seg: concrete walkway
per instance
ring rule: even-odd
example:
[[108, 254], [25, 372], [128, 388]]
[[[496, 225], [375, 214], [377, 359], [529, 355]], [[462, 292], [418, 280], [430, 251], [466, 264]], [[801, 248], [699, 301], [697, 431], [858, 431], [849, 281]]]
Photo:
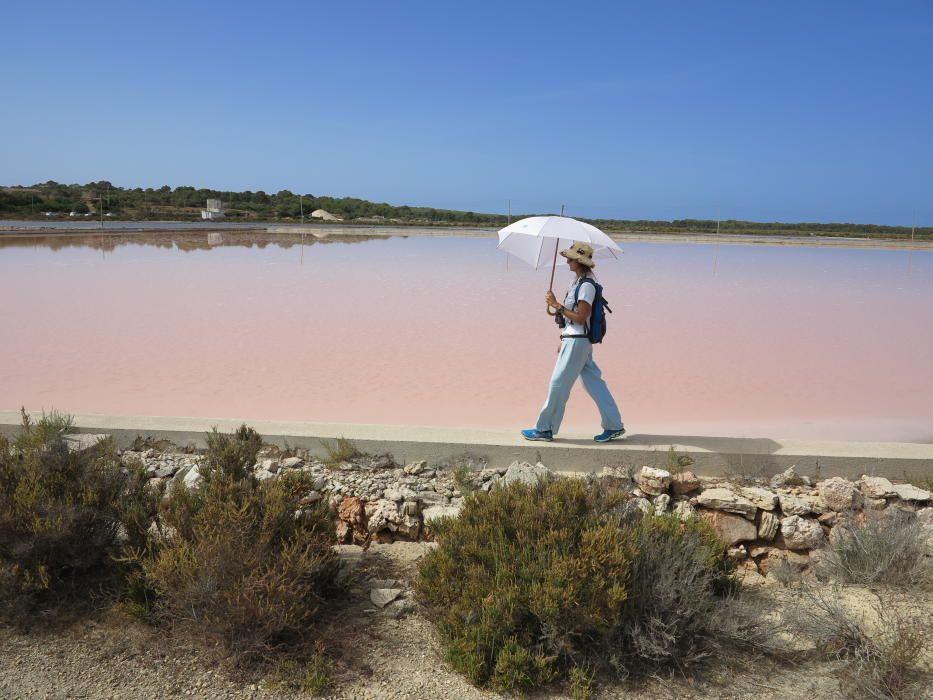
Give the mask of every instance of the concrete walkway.
[[[325, 455], [324, 442], [344, 436], [359, 450], [368, 453], [390, 453], [400, 464], [423, 458], [434, 464], [466, 455], [484, 459], [492, 466], [506, 466], [515, 460], [544, 462], [550, 469], [562, 471], [597, 471], [606, 466], [671, 466], [671, 450], [694, 459], [691, 470], [704, 475], [771, 475], [796, 464], [799, 472], [813, 476], [843, 476], [855, 479], [863, 473], [903, 480], [905, 473], [918, 477], [933, 478], [933, 444], [898, 443], [865, 443], [633, 434], [623, 441], [602, 445], [594, 443], [589, 435], [568, 436], [552, 443], [524, 441], [516, 431], [404, 426], [248, 421], [269, 443], [307, 448], [314, 454]], [[242, 421], [203, 418], [75, 415], [75, 427], [83, 432], [112, 434], [118, 446], [128, 447], [137, 436], [168, 440], [179, 445], [205, 446], [205, 433], [215, 426], [222, 431], [233, 431]], [[19, 412], [0, 412], [0, 434], [15, 434], [20, 422]]]

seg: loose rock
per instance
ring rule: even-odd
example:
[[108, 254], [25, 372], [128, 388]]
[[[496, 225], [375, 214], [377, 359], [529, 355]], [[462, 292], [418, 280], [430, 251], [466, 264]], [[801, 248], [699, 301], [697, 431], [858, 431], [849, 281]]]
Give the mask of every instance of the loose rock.
[[821, 546], [826, 540], [822, 527], [816, 520], [808, 519], [795, 515], [781, 519], [781, 531], [787, 548], [793, 550], [804, 550], [811, 549]]
[[672, 475], [671, 485], [671, 489], [675, 496], [679, 496], [688, 494], [699, 489], [701, 485], [699, 478], [691, 471], [686, 471]]
[[863, 494], [870, 498], [887, 498], [897, 495], [893, 485], [889, 480], [883, 477], [874, 477], [863, 475], [860, 481], [860, 488]]
[[726, 488], [717, 487], [702, 491], [697, 498], [698, 504], [711, 509], [740, 514], [749, 519], [754, 519], [758, 507], [749, 500], [738, 494]]
[[660, 495], [666, 493], [672, 482], [671, 474], [667, 471], [646, 466], [643, 466], [637, 473], [635, 479], [640, 489], [647, 494], [654, 496]]
[[757, 536], [757, 530], [754, 524], [742, 517], [716, 510], [701, 511], [700, 516], [709, 523], [718, 536], [725, 542], [731, 545], [745, 541], [754, 541]]

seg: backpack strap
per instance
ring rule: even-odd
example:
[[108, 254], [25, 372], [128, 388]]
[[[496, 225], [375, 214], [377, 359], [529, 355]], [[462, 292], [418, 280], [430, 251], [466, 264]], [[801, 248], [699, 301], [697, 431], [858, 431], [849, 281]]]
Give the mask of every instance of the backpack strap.
[[575, 310], [578, 300], [578, 296], [580, 288], [584, 282], [589, 282], [594, 285], [594, 290], [599, 291], [594, 280], [585, 276], [580, 278], [574, 288], [573, 297], [573, 306], [572, 310]]

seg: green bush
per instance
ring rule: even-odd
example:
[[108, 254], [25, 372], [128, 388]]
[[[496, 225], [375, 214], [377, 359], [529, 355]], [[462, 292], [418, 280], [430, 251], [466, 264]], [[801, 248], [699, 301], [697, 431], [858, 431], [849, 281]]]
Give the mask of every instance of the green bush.
[[512, 692], [537, 686], [559, 678], [569, 678], [577, 693], [583, 694], [596, 670], [610, 671], [622, 677], [639, 667], [695, 658], [705, 634], [714, 628], [715, 594], [728, 588], [732, 569], [724, 546], [704, 524], [658, 515], [634, 519], [623, 492], [590, 486], [579, 480], [564, 479], [533, 487], [517, 484], [467, 499], [458, 519], [447, 519], [433, 525], [440, 545], [422, 560], [415, 592], [442, 634], [447, 662], [475, 683]]
[[253, 464], [260, 440], [252, 430], [242, 428], [233, 435], [211, 434], [204, 464], [214, 467], [198, 488], [189, 489], [178, 483], [172, 490], [160, 517], [161, 539], [141, 560], [145, 585], [155, 594], [152, 612], [156, 619], [189, 625], [200, 634], [217, 637], [233, 661], [244, 663], [264, 658], [269, 653], [305, 641], [322, 602], [334, 588], [339, 562], [332, 547], [334, 526], [326, 507], [302, 508], [298, 500], [311, 489], [310, 478], [300, 472], [258, 483], [243, 466]]
[[71, 427], [71, 418], [54, 412], [33, 422], [24, 411], [20, 433], [12, 444], [0, 436], [0, 610], [7, 619], [23, 619], [41, 602], [54, 602], [52, 594], [77, 589], [92, 575], [105, 573], [125, 545], [138, 546], [145, 541], [147, 528], [155, 509], [157, 496], [146, 487], [147, 480], [141, 468], [123, 469], [111, 440], [80, 452], [70, 450], [63, 436]]

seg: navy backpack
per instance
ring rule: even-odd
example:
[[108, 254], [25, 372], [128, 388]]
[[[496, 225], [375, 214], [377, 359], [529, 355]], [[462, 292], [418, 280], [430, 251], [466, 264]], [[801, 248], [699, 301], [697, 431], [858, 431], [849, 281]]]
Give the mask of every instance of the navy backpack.
[[587, 332], [585, 337], [589, 339], [591, 343], [601, 343], [606, 333], [607, 328], [606, 313], [613, 313], [603, 295], [603, 287], [593, 279], [589, 277], [583, 277], [574, 289], [573, 298], [573, 309], [575, 310], [577, 303], [577, 297], [581, 285], [587, 282], [593, 284], [595, 291], [595, 298], [592, 304], [589, 326], [585, 326]]

